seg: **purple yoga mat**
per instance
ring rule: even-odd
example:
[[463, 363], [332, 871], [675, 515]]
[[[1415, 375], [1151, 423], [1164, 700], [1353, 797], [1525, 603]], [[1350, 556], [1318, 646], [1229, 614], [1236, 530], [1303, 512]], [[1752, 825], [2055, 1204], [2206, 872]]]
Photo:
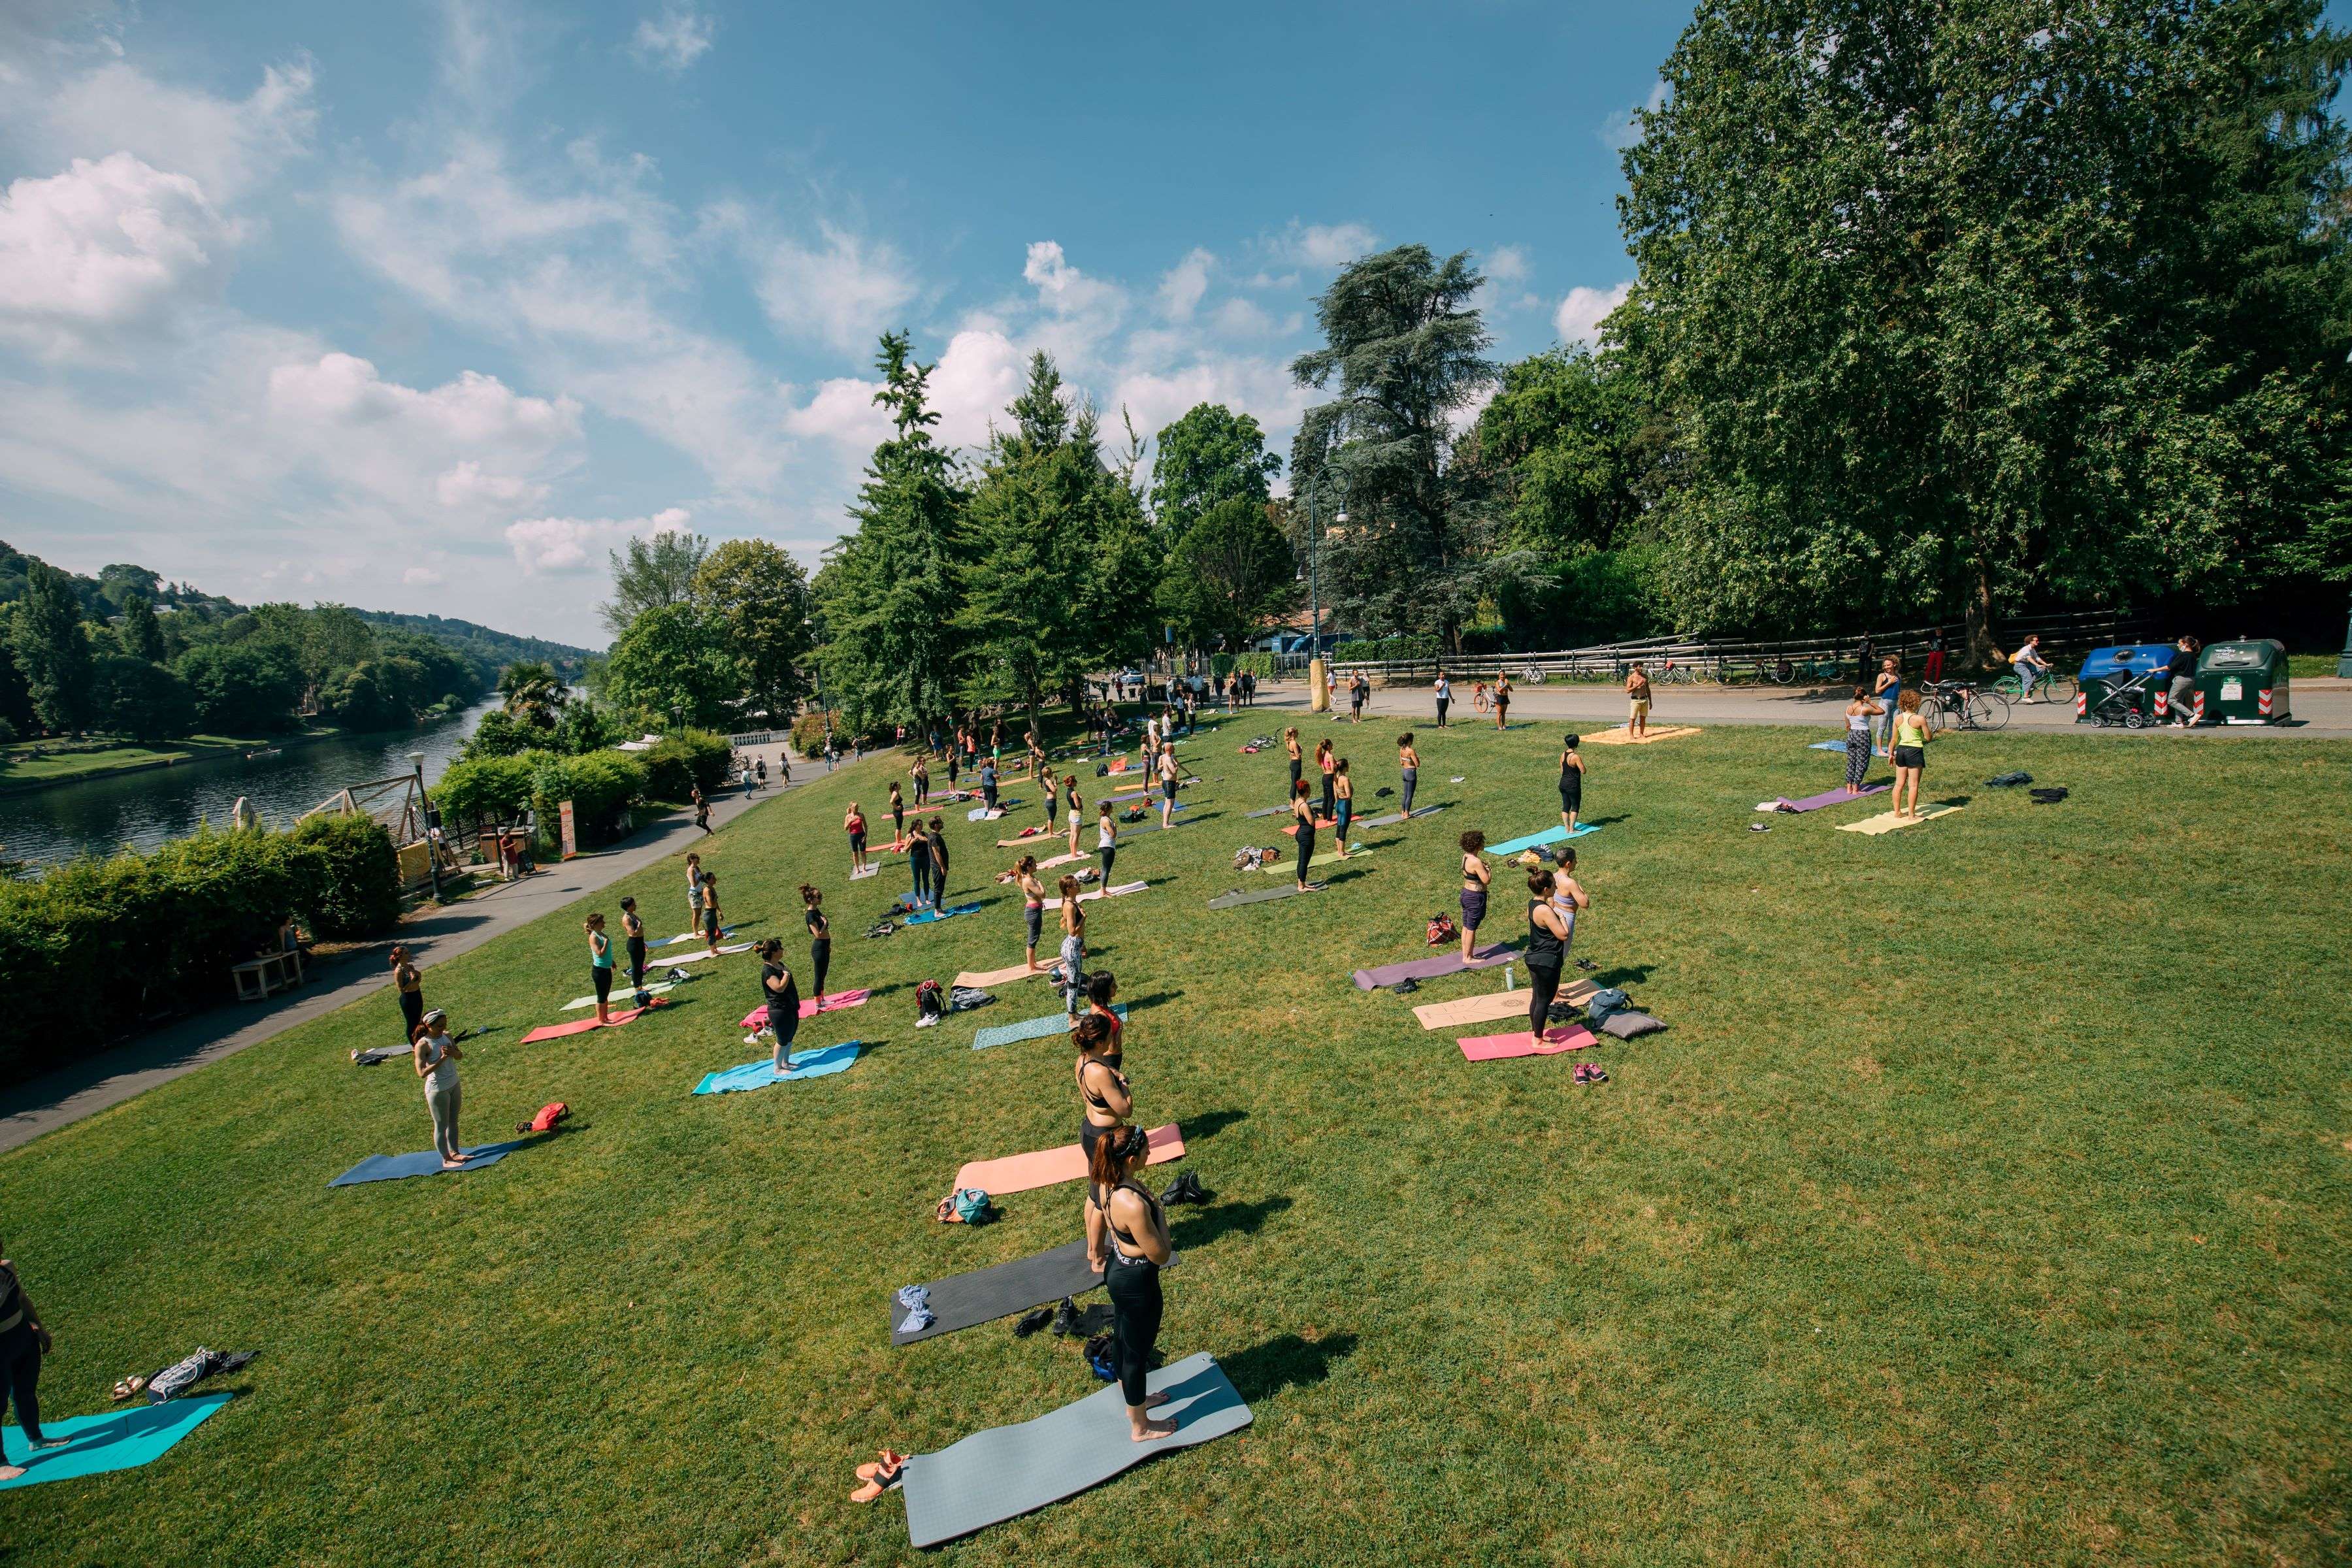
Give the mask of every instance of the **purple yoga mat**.
[[1800, 800], [1791, 801], [1783, 796], [1778, 801], [1776, 809], [1784, 812], [1806, 812], [1864, 797], [1885, 790], [1890, 787], [1885, 782], [1865, 784], [1858, 794], [1849, 795], [1842, 787]]
[[1421, 982], [1468, 969], [1489, 967], [1515, 960], [1520, 955], [1517, 947], [1498, 942], [1479, 949], [1476, 957], [1465, 962], [1455, 948], [1443, 955], [1354, 972], [1353, 980], [1358, 988], [1368, 991], [1399, 983], [1408, 978]]

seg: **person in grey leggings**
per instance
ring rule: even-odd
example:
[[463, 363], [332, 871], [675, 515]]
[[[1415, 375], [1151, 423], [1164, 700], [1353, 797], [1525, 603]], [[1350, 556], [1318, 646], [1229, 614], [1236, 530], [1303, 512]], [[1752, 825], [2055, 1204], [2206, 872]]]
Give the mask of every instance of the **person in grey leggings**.
[[424, 1083], [425, 1095], [434, 1125], [436, 1149], [446, 1171], [459, 1168], [468, 1158], [458, 1141], [458, 1123], [462, 1091], [455, 1063], [463, 1054], [447, 1033], [446, 1013], [434, 1008], [419, 1024], [414, 1047], [415, 1071]]

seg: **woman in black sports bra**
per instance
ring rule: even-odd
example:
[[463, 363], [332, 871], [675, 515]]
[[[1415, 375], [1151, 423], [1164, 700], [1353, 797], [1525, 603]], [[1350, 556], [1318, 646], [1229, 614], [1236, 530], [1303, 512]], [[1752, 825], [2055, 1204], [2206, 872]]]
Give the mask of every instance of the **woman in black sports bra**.
[[1075, 1075], [1082, 1103], [1081, 1144], [1090, 1157], [1096, 1142], [1124, 1128], [1132, 1112], [1131, 1089], [1120, 1068], [1124, 1058], [1105, 1015], [1090, 1011], [1076, 1019], [1072, 1034], [1078, 1049]]
[[1147, 1376], [1164, 1308], [1160, 1272], [1174, 1257], [1160, 1202], [1131, 1178], [1149, 1160], [1149, 1141], [1142, 1129], [1130, 1127], [1119, 1135], [1099, 1138], [1089, 1155], [1087, 1235], [1090, 1260], [1104, 1273], [1114, 1320], [1112, 1356], [1129, 1418], [1132, 1440], [1141, 1443], [1170, 1436], [1178, 1428], [1175, 1420], [1150, 1420], [1146, 1412], [1167, 1396], [1147, 1393]]
[[824, 986], [830, 961], [831, 946], [829, 921], [821, 908], [821, 892], [812, 885], [803, 884], [800, 889], [804, 906], [804, 921], [811, 941], [812, 995], [821, 999], [824, 994]]
[[1296, 877], [1297, 892], [1309, 891], [1307, 875], [1315, 850], [1316, 834], [1316, 816], [1308, 785], [1303, 779], [1293, 784], [1292, 813], [1297, 824], [1297, 850]]
[[1529, 935], [1524, 956], [1529, 974], [1531, 996], [1529, 1010], [1530, 1033], [1538, 1043], [1542, 1040], [1551, 1003], [1558, 991], [1569, 932], [1559, 910], [1553, 905], [1554, 878], [1550, 871], [1538, 869], [1528, 874], [1528, 883], [1530, 898], [1528, 907]]

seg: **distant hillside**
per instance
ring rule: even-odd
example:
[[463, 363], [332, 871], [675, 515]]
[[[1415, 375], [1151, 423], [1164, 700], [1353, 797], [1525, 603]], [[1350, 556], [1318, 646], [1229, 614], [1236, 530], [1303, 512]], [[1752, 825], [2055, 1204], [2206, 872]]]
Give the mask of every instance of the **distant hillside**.
[[593, 650], [533, 637], [508, 634], [465, 620], [436, 616], [359, 609], [353, 613], [369, 623], [415, 632], [450, 647], [495, 672], [519, 661], [544, 661], [554, 667], [560, 675], [576, 680], [583, 671]]
[[[534, 660], [548, 662], [569, 679], [579, 679], [593, 650], [536, 638], [510, 635], [465, 620], [397, 612], [356, 610], [352, 613], [369, 623], [418, 634], [450, 647], [483, 671], [487, 681], [511, 662]], [[96, 578], [68, 573], [89, 616], [101, 621], [121, 614], [130, 595], [144, 595], [156, 606], [206, 612], [224, 617], [248, 608], [224, 597], [202, 593], [190, 584], [167, 583], [155, 572], [139, 565], [119, 563], [105, 565]], [[26, 591], [27, 561], [36, 560], [0, 541], [0, 605], [20, 599]]]

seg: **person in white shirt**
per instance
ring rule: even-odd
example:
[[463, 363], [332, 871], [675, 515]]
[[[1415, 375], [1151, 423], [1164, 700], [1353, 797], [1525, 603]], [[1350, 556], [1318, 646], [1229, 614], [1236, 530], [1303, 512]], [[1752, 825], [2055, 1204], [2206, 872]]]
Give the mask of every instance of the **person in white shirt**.
[[2040, 637], [2036, 634], [2029, 636], [2012, 655], [2011, 662], [2021, 681], [2021, 700], [2030, 701], [2041, 700], [2032, 697], [2034, 685], [2051, 667], [2042, 657], [2039, 647]]

